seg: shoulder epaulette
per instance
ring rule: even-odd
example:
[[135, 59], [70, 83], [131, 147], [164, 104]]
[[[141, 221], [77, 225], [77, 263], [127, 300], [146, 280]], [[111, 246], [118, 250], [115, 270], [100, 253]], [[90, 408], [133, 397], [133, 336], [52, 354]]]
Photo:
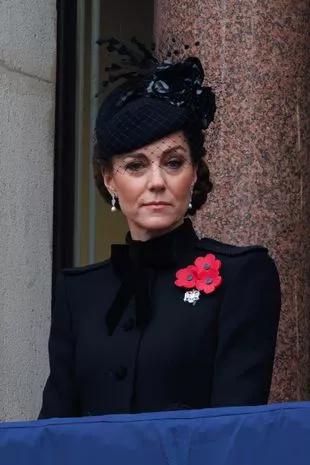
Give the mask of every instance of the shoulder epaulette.
[[82, 274], [102, 268], [106, 266], [110, 263], [110, 258], [106, 260], [101, 262], [99, 262], [85, 266], [80, 267], [66, 268], [61, 270], [63, 274], [70, 275], [78, 275]]
[[228, 256], [238, 256], [246, 254], [250, 252], [268, 252], [268, 249], [262, 246], [255, 245], [253, 246], [239, 246], [227, 244], [218, 241], [213, 239], [207, 238], [203, 238], [197, 243], [197, 247], [208, 251], [208, 252], [220, 254]]

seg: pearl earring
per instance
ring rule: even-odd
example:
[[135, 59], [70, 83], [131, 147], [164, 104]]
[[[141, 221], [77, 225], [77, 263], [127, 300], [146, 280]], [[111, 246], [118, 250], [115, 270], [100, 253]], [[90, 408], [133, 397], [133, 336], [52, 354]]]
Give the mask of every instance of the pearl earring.
[[188, 207], [189, 210], [193, 208], [192, 201], [193, 188], [191, 188], [190, 195], [190, 199]]
[[117, 210], [116, 205], [116, 196], [113, 192], [111, 195], [112, 199], [111, 197], [111, 212], [115, 212]]

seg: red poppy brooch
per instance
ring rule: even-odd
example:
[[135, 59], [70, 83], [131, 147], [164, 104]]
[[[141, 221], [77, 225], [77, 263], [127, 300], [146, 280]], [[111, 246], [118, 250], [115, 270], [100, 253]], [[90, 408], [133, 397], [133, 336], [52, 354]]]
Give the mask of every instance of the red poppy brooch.
[[195, 305], [199, 299], [201, 291], [207, 294], [211, 293], [223, 282], [219, 272], [221, 265], [221, 261], [216, 258], [213, 254], [209, 254], [204, 257], [197, 257], [193, 265], [191, 265], [177, 271], [175, 285], [189, 290], [185, 292], [184, 301]]

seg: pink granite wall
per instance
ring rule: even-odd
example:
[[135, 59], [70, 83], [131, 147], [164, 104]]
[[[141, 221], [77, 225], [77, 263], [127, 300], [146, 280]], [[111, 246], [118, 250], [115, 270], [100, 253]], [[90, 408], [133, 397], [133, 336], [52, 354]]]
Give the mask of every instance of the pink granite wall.
[[310, 2], [301, 0], [181, 0], [156, 0], [156, 39], [163, 48], [173, 34], [177, 40], [177, 46], [199, 40], [201, 44], [196, 51], [205, 65], [208, 83], [214, 87], [218, 100], [218, 113], [207, 138], [208, 160], [216, 187], [209, 202], [194, 221], [199, 232], [227, 242], [243, 244], [258, 243], [267, 245], [278, 266], [282, 283], [283, 301], [271, 401], [303, 400], [309, 398], [310, 346], [310, 90]]

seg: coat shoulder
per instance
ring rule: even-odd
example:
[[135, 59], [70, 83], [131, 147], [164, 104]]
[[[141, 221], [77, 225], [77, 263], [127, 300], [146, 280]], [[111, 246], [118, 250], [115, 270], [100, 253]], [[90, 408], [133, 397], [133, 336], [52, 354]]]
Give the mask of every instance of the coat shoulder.
[[210, 253], [214, 253], [222, 255], [229, 257], [235, 257], [242, 256], [254, 253], [268, 253], [268, 248], [258, 245], [238, 246], [220, 242], [214, 239], [208, 238], [203, 238], [198, 241], [197, 246], [198, 248], [206, 251]]
[[88, 274], [95, 271], [100, 270], [107, 267], [111, 262], [111, 261], [112, 260], [108, 259], [107, 260], [100, 262], [99, 262], [85, 266], [79, 267], [66, 268], [62, 269], [62, 273], [65, 275], [70, 276], [78, 276]]

